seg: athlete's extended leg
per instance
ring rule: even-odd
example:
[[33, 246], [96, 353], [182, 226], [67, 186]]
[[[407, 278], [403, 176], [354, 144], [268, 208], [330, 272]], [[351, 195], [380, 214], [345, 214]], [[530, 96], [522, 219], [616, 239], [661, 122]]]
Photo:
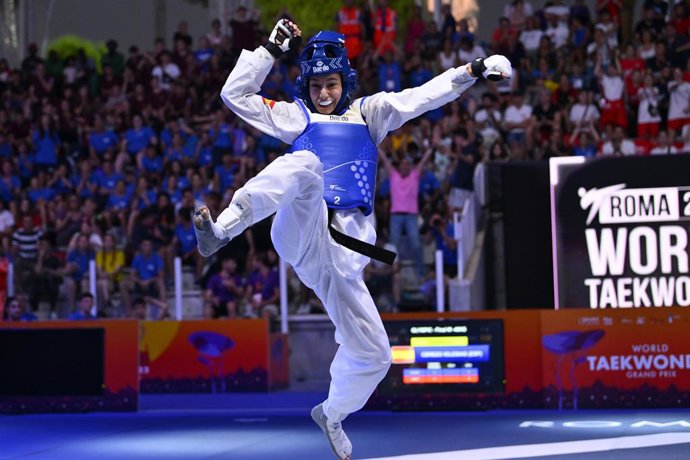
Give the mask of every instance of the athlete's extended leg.
[[194, 225], [199, 251], [202, 256], [208, 257], [241, 233], [249, 226], [273, 214], [279, 209], [295, 201], [301, 201], [309, 204], [310, 209], [314, 210], [323, 200], [323, 180], [321, 163], [313, 153], [306, 151], [301, 151], [279, 157], [235, 193], [232, 202], [218, 217], [217, 221], [213, 222], [207, 207], [196, 209], [194, 217]]

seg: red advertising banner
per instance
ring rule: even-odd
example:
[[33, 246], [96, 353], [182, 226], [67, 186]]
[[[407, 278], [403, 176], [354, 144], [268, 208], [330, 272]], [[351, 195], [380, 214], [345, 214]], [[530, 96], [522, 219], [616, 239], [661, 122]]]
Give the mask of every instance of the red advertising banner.
[[159, 321], [144, 321], [140, 323], [140, 372], [142, 393], [195, 392], [265, 391], [269, 389], [269, 335], [267, 322], [262, 319], [239, 320]]
[[[3, 355], [0, 377], [11, 388], [18, 387], [20, 392], [6, 392], [0, 399], [0, 412], [64, 412], [94, 410], [107, 411], [137, 411], [139, 386], [138, 369], [137, 322], [129, 320], [97, 320], [93, 321], [66, 321], [3, 323], [0, 327], [0, 339], [7, 355]], [[78, 387], [58, 386], [62, 382], [70, 383], [75, 380], [81, 383]], [[83, 385], [85, 379], [91, 379], [94, 384], [90, 389]]]
[[543, 380], [546, 407], [574, 408], [619, 407], [665, 407], [686, 406], [690, 404], [690, 343], [687, 332], [690, 328], [690, 313], [685, 309], [673, 308], [669, 309], [648, 309], [595, 311], [589, 310], [573, 310], [542, 313], [542, 344]]

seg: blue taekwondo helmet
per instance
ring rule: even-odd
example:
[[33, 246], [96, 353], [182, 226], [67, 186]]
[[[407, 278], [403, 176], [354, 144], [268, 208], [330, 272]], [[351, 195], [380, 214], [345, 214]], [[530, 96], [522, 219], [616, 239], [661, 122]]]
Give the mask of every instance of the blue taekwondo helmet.
[[345, 35], [331, 31], [320, 31], [309, 40], [300, 54], [301, 75], [297, 79], [298, 95], [307, 105], [312, 112], [318, 112], [312, 102], [309, 94], [308, 81], [309, 77], [336, 73], [340, 73], [342, 78], [342, 95], [335, 108], [334, 114], [342, 114], [350, 102], [357, 88], [357, 71], [351, 68], [345, 45]]

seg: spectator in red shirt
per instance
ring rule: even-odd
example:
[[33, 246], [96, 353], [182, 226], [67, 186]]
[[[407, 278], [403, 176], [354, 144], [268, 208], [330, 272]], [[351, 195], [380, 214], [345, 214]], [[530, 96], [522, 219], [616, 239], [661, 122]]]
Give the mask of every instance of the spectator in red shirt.
[[517, 40], [519, 31], [511, 27], [509, 19], [506, 17], [501, 17], [499, 20], [499, 25], [492, 34], [492, 38], [491, 43], [493, 52], [499, 54], [506, 54], [510, 48], [509, 42], [513, 40]]

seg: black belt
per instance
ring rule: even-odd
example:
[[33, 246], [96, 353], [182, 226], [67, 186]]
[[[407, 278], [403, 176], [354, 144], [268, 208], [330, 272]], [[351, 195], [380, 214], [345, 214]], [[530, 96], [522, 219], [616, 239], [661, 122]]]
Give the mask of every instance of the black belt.
[[328, 228], [331, 236], [337, 243], [347, 248], [364, 255], [390, 265], [394, 263], [396, 257], [396, 253], [387, 250], [357, 239], [343, 233], [335, 229], [331, 224], [334, 214], [334, 210], [328, 207]]

